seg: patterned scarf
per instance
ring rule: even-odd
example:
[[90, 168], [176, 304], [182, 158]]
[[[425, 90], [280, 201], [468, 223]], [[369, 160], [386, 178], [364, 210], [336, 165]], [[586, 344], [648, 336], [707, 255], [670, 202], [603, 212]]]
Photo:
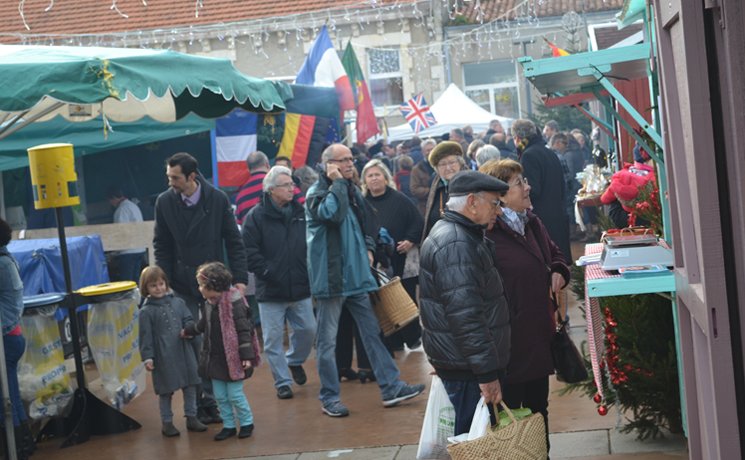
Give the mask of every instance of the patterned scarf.
[[511, 209], [512, 208], [503, 207], [502, 209], [503, 213], [501, 217], [504, 222], [513, 230], [522, 236], [525, 236], [525, 226], [529, 219], [527, 215], [527, 211], [518, 212]]
[[232, 301], [237, 300], [238, 297], [244, 298], [236, 288], [231, 287], [231, 289], [222, 293], [218, 306], [219, 310], [219, 317], [224, 349], [230, 377], [234, 381], [243, 380], [245, 377], [245, 372], [242, 365], [239, 353], [239, 346], [238, 337], [233, 316], [233, 308]]

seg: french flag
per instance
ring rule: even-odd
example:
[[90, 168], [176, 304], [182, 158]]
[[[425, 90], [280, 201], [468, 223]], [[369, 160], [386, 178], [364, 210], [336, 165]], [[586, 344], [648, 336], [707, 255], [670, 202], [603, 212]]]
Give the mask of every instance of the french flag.
[[216, 178], [216, 185], [223, 187], [237, 187], [243, 185], [249, 178], [249, 174], [245, 160], [249, 154], [257, 150], [257, 130], [258, 118], [257, 114], [237, 109], [226, 116], [216, 120], [216, 128], [212, 131], [213, 167]]
[[330, 39], [326, 26], [323, 26], [319, 34], [316, 38], [302, 67], [296, 78], [296, 83], [322, 87], [335, 87], [339, 100], [340, 110], [355, 110], [354, 94], [348, 76]]

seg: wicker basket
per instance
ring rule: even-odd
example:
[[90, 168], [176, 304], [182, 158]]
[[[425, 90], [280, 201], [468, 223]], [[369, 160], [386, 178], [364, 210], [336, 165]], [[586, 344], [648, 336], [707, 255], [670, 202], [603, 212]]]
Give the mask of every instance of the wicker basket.
[[395, 277], [383, 283], [378, 291], [371, 294], [371, 299], [374, 311], [377, 317], [384, 336], [388, 336], [396, 332], [418, 318], [418, 308], [404, 288], [399, 277]]
[[453, 460], [543, 460], [547, 458], [546, 432], [543, 417], [540, 413], [535, 413], [524, 419], [518, 421], [502, 401], [501, 406], [507, 413], [512, 421], [508, 426], [494, 430], [489, 426], [486, 434], [480, 438], [451, 445], [447, 447], [448, 452]]

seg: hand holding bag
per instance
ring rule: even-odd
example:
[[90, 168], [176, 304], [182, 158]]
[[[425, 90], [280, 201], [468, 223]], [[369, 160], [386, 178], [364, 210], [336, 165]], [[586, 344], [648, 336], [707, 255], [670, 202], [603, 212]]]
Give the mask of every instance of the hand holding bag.
[[567, 326], [568, 320], [561, 316], [561, 312], [559, 309], [557, 329], [551, 344], [551, 351], [557, 380], [566, 383], [578, 383], [588, 379], [588, 375], [584, 360], [576, 346], [568, 335]]
[[500, 401], [500, 406], [509, 416], [511, 423], [503, 428], [488, 426], [485, 435], [476, 439], [462, 442], [448, 446], [448, 452], [453, 460], [543, 460], [547, 458], [547, 450], [545, 428], [543, 417], [540, 413], [535, 413], [526, 418], [517, 420], [512, 412], [504, 403]]

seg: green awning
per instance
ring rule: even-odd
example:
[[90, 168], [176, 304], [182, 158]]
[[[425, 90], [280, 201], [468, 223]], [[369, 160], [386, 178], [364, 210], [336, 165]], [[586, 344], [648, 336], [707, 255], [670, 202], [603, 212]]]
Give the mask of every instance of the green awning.
[[103, 131], [104, 121], [100, 118], [85, 122], [70, 122], [61, 117], [45, 122], [33, 123], [5, 138], [0, 140], [0, 171], [28, 166], [27, 148], [46, 143], [73, 143], [76, 156], [87, 155], [109, 150], [174, 138], [211, 130], [215, 124], [215, 120], [207, 120], [191, 114], [173, 123], [160, 123], [146, 117], [136, 121], [123, 123], [110, 122], [106, 135]]
[[237, 70], [229, 60], [188, 55], [168, 50], [157, 50], [118, 48], [0, 45], [0, 131], [0, 139], [19, 128], [38, 121], [47, 121], [59, 116], [71, 121], [87, 121], [102, 117], [112, 121], [131, 122], [147, 117], [160, 122], [172, 122], [192, 113], [207, 118], [219, 117], [238, 107], [251, 111], [267, 113], [281, 112], [285, 107], [283, 100], [290, 91], [286, 84], [246, 76]]

